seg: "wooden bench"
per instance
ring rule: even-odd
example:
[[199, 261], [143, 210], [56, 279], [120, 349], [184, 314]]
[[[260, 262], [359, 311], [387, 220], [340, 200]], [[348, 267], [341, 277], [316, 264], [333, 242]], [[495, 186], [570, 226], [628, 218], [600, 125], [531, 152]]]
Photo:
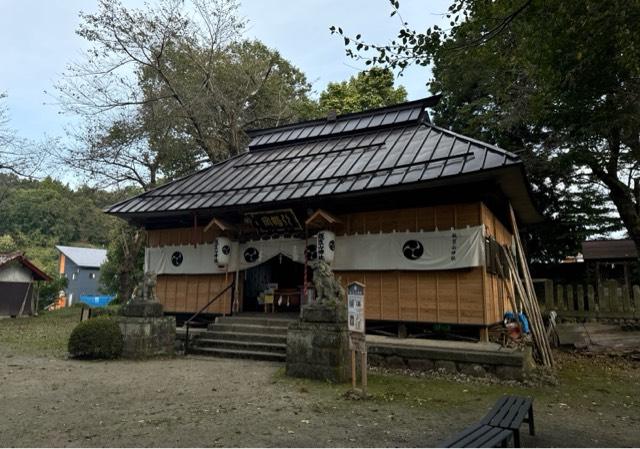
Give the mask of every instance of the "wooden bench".
[[449, 439], [441, 443], [438, 447], [449, 448], [453, 447], [458, 448], [476, 447], [481, 448], [506, 447], [513, 434], [513, 430], [494, 427], [480, 423], [471, 426]]
[[514, 439], [514, 447], [521, 448], [520, 435], [520, 428], [523, 423], [528, 423], [530, 435], [535, 435], [535, 431], [533, 411], [533, 400], [529, 398], [514, 396], [502, 396], [496, 403], [492, 409], [480, 422], [480, 424], [498, 428], [507, 429], [513, 431]]

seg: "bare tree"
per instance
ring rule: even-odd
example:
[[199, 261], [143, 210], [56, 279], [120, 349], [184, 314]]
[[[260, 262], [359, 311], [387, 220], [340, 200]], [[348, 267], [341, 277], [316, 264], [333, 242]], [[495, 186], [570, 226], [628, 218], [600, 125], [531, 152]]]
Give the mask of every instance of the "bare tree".
[[39, 167], [42, 160], [42, 153], [39, 146], [27, 140], [19, 138], [16, 134], [14, 130], [10, 128], [8, 108], [4, 102], [7, 96], [6, 93], [0, 92], [0, 122], [0, 173], [7, 172], [20, 176], [28, 177], [32, 177]]
[[133, 182], [146, 189], [155, 185], [159, 177], [170, 177], [191, 172], [207, 161], [217, 161], [242, 151], [246, 142], [243, 128], [275, 125], [296, 119], [306, 111], [309, 86], [304, 75], [275, 52], [258, 42], [242, 41], [244, 20], [238, 17], [238, 3], [234, 0], [162, 0], [155, 6], [141, 10], [125, 8], [118, 1], [100, 0], [98, 13], [81, 15], [82, 23], [77, 33], [92, 44], [84, 61], [71, 65], [56, 89], [63, 109], [85, 118], [82, 130], [74, 132], [79, 146], [59, 153], [65, 164], [83, 171], [89, 176], [116, 183]]

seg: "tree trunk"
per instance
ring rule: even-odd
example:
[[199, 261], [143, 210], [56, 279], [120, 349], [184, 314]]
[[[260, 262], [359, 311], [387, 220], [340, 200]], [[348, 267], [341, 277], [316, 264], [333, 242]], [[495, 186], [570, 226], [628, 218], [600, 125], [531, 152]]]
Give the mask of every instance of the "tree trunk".
[[640, 204], [638, 204], [638, 199], [634, 197], [634, 189], [630, 188], [618, 179], [617, 174], [605, 171], [599, 166], [591, 166], [596, 177], [606, 185], [609, 190], [609, 197], [614, 204], [629, 235], [630, 239], [634, 241], [640, 262]]

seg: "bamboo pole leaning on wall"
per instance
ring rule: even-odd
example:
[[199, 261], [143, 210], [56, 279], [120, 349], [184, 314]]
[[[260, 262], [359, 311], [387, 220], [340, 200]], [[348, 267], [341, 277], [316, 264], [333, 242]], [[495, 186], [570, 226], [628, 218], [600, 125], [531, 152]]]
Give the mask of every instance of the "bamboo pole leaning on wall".
[[533, 283], [519, 235], [519, 231], [513, 210], [510, 204], [509, 209], [511, 223], [516, 244], [516, 251], [519, 263], [518, 264], [510, 252], [505, 250], [507, 260], [514, 279], [518, 293], [522, 299], [523, 307], [531, 326], [531, 330], [534, 344], [543, 366], [552, 367], [554, 363], [553, 357], [534, 288]]

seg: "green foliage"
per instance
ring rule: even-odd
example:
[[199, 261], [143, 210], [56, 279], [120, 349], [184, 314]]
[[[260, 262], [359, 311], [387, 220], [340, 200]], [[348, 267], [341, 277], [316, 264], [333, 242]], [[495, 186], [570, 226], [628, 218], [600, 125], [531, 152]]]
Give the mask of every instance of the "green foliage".
[[93, 308], [91, 311], [91, 318], [108, 317], [118, 316], [120, 312], [120, 306], [116, 305], [111, 305], [112, 303], [109, 306], [100, 308]]
[[[353, 39], [348, 42], [348, 53], [388, 67], [404, 68], [408, 64], [434, 64], [431, 89], [444, 95], [433, 116], [438, 124], [517, 152], [523, 157], [539, 203], [547, 219], [546, 224], [528, 231], [535, 258], [549, 260], [577, 252], [580, 240], [586, 237], [606, 235], [622, 225], [640, 248], [640, 86], [640, 35], [637, 31], [637, 18], [640, 13], [640, 3], [617, 0], [608, 2], [575, 0], [556, 2], [545, 0], [504, 0], [489, 2], [477, 0], [452, 0], [447, 16], [451, 22], [447, 29], [432, 27], [424, 32], [413, 30], [405, 23], [391, 44], [358, 49]], [[397, 11], [399, 4], [392, 1], [392, 10]]]
[[68, 279], [65, 277], [54, 275], [51, 281], [43, 283], [40, 287], [39, 294], [39, 309], [41, 310], [45, 308], [53, 302], [59, 297], [59, 292], [67, 287]]
[[392, 70], [381, 68], [372, 68], [371, 70], [359, 73], [347, 81], [336, 83], [329, 83], [326, 89], [320, 94], [319, 103], [319, 113], [324, 114], [333, 109], [339, 114], [354, 112], [396, 104], [406, 101], [407, 93], [403, 86], [394, 87], [394, 76]]
[[118, 220], [117, 224], [110, 233], [110, 242], [107, 248], [107, 258], [101, 267], [101, 275], [100, 279], [101, 289], [105, 294], [116, 294], [115, 303], [124, 303], [130, 298], [134, 288], [142, 279], [144, 264], [144, 249], [146, 241], [146, 233], [142, 230], [129, 225], [122, 220]]
[[58, 276], [58, 252], [54, 246], [59, 244], [76, 246], [102, 247], [111, 242], [110, 235], [120, 220], [102, 213], [101, 208], [118, 201], [131, 194], [132, 190], [116, 191], [106, 191], [82, 186], [74, 190], [58, 181], [47, 178], [41, 181], [21, 179], [13, 175], [0, 175], [0, 253], [5, 248], [11, 247], [24, 252], [28, 258], [53, 278], [51, 282], [41, 284], [40, 306], [44, 307], [52, 302], [66, 285], [66, 280]]
[[5, 235], [0, 235], [0, 253], [8, 253], [17, 250], [17, 245], [15, 241], [11, 236], [10, 234], [3, 234]]
[[123, 337], [119, 327], [116, 321], [109, 318], [100, 317], [81, 322], [74, 328], [69, 338], [68, 349], [71, 356], [75, 358], [92, 359], [113, 359], [117, 358], [121, 355], [123, 347]]

